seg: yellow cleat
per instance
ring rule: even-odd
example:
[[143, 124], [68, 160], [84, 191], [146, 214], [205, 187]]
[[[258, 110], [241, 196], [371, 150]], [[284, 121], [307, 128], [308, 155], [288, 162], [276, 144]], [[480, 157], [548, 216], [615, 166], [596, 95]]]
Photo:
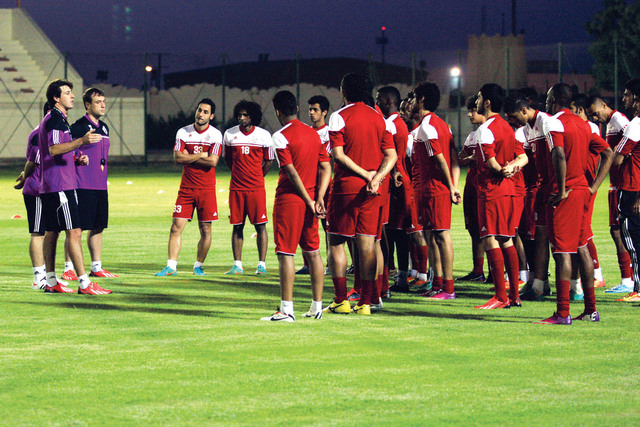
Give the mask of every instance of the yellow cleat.
[[340, 303], [333, 302], [327, 307], [323, 310], [324, 313], [328, 313], [349, 314], [351, 311], [351, 307], [348, 301], [346, 300], [345, 300]]
[[357, 314], [364, 315], [371, 315], [371, 307], [368, 303], [363, 305], [357, 305], [353, 307], [353, 312]]

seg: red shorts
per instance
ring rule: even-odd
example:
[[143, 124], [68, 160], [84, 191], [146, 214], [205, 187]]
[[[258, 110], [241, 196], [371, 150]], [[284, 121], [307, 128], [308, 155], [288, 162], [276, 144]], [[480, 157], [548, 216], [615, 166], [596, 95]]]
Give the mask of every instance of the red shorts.
[[367, 195], [364, 189], [359, 194], [332, 194], [327, 216], [328, 233], [351, 237], [357, 234], [362, 235], [377, 236], [378, 230], [380, 211], [380, 196], [373, 196]]
[[403, 186], [395, 188], [391, 191], [389, 228], [397, 230], [402, 230], [408, 234], [422, 231], [422, 227], [419, 222], [418, 213], [412, 187], [410, 181], [403, 179]]
[[549, 196], [548, 192], [544, 191], [538, 190], [535, 195], [534, 206], [534, 221], [536, 226], [547, 226], [547, 201]]
[[211, 188], [180, 188], [176, 202], [174, 207], [173, 218], [179, 218], [192, 220], [193, 216], [194, 207], [197, 209], [198, 222], [204, 222], [217, 221], [218, 217], [216, 193], [215, 187]]
[[521, 195], [517, 195], [513, 196], [513, 200], [514, 210], [513, 219], [515, 223], [515, 228], [518, 229], [524, 208], [525, 204], [525, 199], [526, 193]]
[[234, 190], [230, 190], [229, 195], [230, 224], [235, 225], [244, 224], [246, 216], [252, 224], [263, 224], [268, 222], [266, 206], [266, 193], [263, 188], [262, 190], [246, 191]]
[[464, 213], [465, 227], [472, 236], [479, 236], [478, 217], [478, 200], [476, 187], [468, 180], [464, 187], [463, 200], [463, 209]]
[[388, 176], [382, 183], [379, 188], [379, 193], [381, 197], [381, 203], [382, 207], [381, 216], [381, 223], [386, 225], [389, 221], [389, 215], [390, 193], [390, 179]]
[[318, 221], [317, 219], [302, 200], [296, 201], [289, 201], [281, 203], [276, 200], [273, 210], [273, 230], [276, 254], [280, 253], [290, 255], [295, 255], [298, 245], [304, 252], [313, 252], [319, 250], [320, 243], [318, 231]]
[[534, 219], [535, 215], [534, 207], [537, 191], [537, 187], [526, 191], [523, 209], [518, 228], [519, 235], [524, 239], [529, 240], [535, 240], [535, 228], [536, 224]]
[[592, 228], [592, 220], [594, 207], [597, 194], [597, 191], [596, 193], [590, 196], [590, 198], [587, 213], [586, 212], [587, 218], [586, 216], [585, 220], [588, 225], [586, 229], [586, 239], [588, 240], [593, 238], [594, 236]]
[[425, 230], [433, 231], [444, 230], [450, 230], [451, 226], [451, 214], [452, 206], [451, 197], [449, 193], [433, 196], [423, 196], [423, 218], [422, 225]]
[[561, 202], [555, 207], [548, 205], [547, 214], [547, 223], [549, 240], [553, 253], [576, 253], [578, 248], [587, 244], [587, 230], [590, 226], [587, 213], [589, 209], [590, 195], [590, 190], [579, 188], [571, 191], [566, 199]]
[[619, 201], [618, 190], [609, 189], [608, 197], [609, 207], [609, 227], [620, 227], [619, 216], [619, 210], [618, 203]]
[[488, 200], [482, 197], [478, 197], [478, 219], [480, 230], [480, 238], [484, 238], [488, 236], [498, 236], [515, 237], [515, 224], [512, 218], [513, 204], [513, 196], [503, 196], [494, 199]]

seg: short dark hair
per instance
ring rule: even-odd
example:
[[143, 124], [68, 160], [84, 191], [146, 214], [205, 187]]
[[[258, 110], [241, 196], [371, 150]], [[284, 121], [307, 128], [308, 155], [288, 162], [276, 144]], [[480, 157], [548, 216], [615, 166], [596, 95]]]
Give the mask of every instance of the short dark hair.
[[528, 98], [518, 92], [514, 95], [511, 95], [504, 100], [504, 111], [507, 115], [523, 109], [532, 107]]
[[628, 90], [635, 96], [640, 96], [640, 78], [632, 78], [625, 83], [624, 88]]
[[401, 98], [399, 90], [396, 87], [392, 86], [385, 86], [378, 89], [378, 93], [380, 93], [387, 97], [389, 99], [393, 101], [396, 106], [398, 108], [401, 102]]
[[214, 102], [209, 98], [203, 98], [203, 99], [199, 101], [197, 105], [204, 104], [209, 105], [211, 109], [211, 114], [214, 114], [216, 109], [216, 106]]
[[275, 94], [272, 101], [275, 110], [286, 116], [291, 116], [296, 115], [297, 111], [297, 101], [294, 94], [289, 91], [283, 90], [285, 91], [280, 91]]
[[487, 83], [482, 86], [479, 91], [482, 96], [484, 101], [489, 100], [491, 105], [491, 111], [495, 113], [499, 113], [502, 109], [505, 97], [505, 91], [500, 85], [493, 83]]
[[57, 79], [50, 82], [47, 88], [46, 94], [47, 100], [52, 108], [55, 106], [56, 102], [54, 98], [60, 98], [61, 94], [61, 86], [67, 86], [71, 89], [73, 89], [73, 84], [66, 80], [61, 79]]
[[51, 109], [51, 107], [48, 101], [46, 101], [43, 105], [43, 116], [45, 116]]
[[422, 104], [423, 108], [429, 111], [434, 112], [439, 105], [440, 99], [440, 91], [438, 87], [435, 82], [429, 81], [423, 81], [418, 84], [413, 90], [414, 96], [416, 100], [423, 98]]
[[553, 97], [557, 105], [561, 107], [566, 108], [570, 107], [571, 101], [573, 96], [573, 92], [571, 88], [568, 84], [564, 83], [558, 83], [553, 85], [551, 89], [553, 93]]
[[251, 119], [252, 125], [257, 126], [261, 124], [262, 118], [262, 111], [260, 105], [254, 102], [245, 100], [240, 100], [236, 105], [233, 112], [233, 116], [236, 120], [241, 110], [245, 110]]
[[84, 108], [87, 108], [86, 104], [88, 103], [91, 104], [93, 96], [105, 96], [104, 92], [103, 91], [99, 89], [94, 87], [89, 87], [83, 94], [83, 98], [82, 96]]
[[348, 73], [342, 77], [340, 86], [348, 102], [352, 103], [359, 102], [370, 103], [372, 98], [371, 93], [371, 85], [368, 80], [364, 75], [353, 73]]
[[330, 105], [329, 101], [325, 96], [321, 95], [316, 95], [309, 98], [308, 103], [309, 105], [316, 104], [316, 102], [319, 106], [321, 111], [328, 111], [330, 107]]
[[586, 114], [586, 111], [591, 104], [588, 103], [589, 98], [586, 94], [582, 93], [576, 93], [572, 98], [571, 103], [572, 103], [578, 108], [582, 108], [585, 112]]
[[592, 95], [588, 97], [587, 97], [585, 101], [586, 106], [585, 109], [588, 108], [594, 104], [599, 101], [604, 103], [604, 99], [599, 95]]
[[466, 102], [466, 106], [468, 110], [472, 110], [477, 109], [477, 105], [476, 100], [477, 102], [478, 97], [477, 95], [473, 95], [469, 97], [468, 97]]

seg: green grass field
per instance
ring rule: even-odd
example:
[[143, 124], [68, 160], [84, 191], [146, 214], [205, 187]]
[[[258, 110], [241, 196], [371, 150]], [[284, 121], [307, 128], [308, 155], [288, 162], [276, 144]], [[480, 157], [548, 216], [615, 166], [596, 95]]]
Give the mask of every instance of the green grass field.
[[[13, 214], [26, 215], [21, 196], [11, 185], [20, 170], [3, 168], [0, 177], [3, 197], [0, 206], [0, 396], [0, 425], [239, 424], [339, 425], [347, 423], [377, 425], [485, 424], [554, 425], [640, 425], [640, 342], [638, 335], [640, 308], [637, 304], [621, 303], [597, 290], [601, 323], [576, 322], [570, 327], [532, 324], [554, 313], [555, 300], [524, 303], [522, 309], [480, 311], [473, 308], [493, 295], [484, 284], [457, 283], [458, 300], [433, 302], [411, 295], [394, 295], [381, 313], [370, 317], [327, 315], [320, 321], [302, 318], [310, 301], [309, 276], [298, 279], [294, 298], [298, 320], [291, 324], [260, 322], [259, 317], [270, 315], [279, 303], [277, 264], [271, 240], [267, 261], [268, 277], [253, 276], [257, 257], [252, 227], [246, 228], [243, 260], [247, 274], [236, 278], [222, 275], [232, 264], [227, 204], [228, 173], [219, 172], [219, 222], [214, 225], [214, 244], [205, 265], [206, 278], [191, 275], [198, 235], [196, 224], [186, 226], [177, 277], [159, 278], [152, 275], [165, 265], [171, 213], [180, 179], [180, 169], [173, 167], [114, 168], [110, 179], [111, 225], [105, 233], [103, 265], [122, 277], [98, 281], [115, 292], [109, 296], [49, 295], [32, 290], [26, 219], [10, 219]], [[606, 191], [600, 192], [593, 223], [606, 283], [620, 282], [615, 250], [608, 233]], [[456, 277], [466, 274], [471, 268], [470, 241], [463, 226], [462, 207], [456, 207], [453, 220]], [[277, 174], [270, 172], [267, 193], [273, 197]], [[327, 278], [324, 302], [330, 301], [334, 290]], [[582, 302], [571, 304], [574, 317], [582, 312]], [[85, 263], [90, 262], [85, 244]], [[58, 266], [63, 261], [59, 247]]]

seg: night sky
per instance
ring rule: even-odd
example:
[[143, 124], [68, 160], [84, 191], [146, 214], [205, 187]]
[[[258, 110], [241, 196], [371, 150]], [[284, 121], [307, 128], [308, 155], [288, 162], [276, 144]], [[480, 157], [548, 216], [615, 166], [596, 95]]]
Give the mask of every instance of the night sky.
[[[108, 2], [23, 0], [22, 5], [58, 47], [61, 51], [69, 51], [71, 60], [90, 83], [96, 75], [88, 70], [95, 67], [99, 53], [103, 62], [118, 62], [127, 55], [134, 62], [140, 61], [142, 51], [171, 54], [164, 59], [167, 72], [188, 68], [220, 65], [222, 52], [228, 54], [228, 63], [256, 60], [259, 53], [270, 53], [270, 59], [292, 58], [297, 52], [304, 58], [345, 56], [367, 58], [371, 53], [375, 60], [380, 60], [380, 48], [374, 43], [382, 25], [387, 26], [386, 62], [409, 66], [412, 51], [429, 66], [441, 65], [459, 49], [465, 49], [468, 35], [481, 33], [483, 3], [485, 11], [486, 33], [491, 35], [511, 30], [511, 0], [449, 1], [388, 1], [374, 0], [272, 1], [218, 2], [207, 0], [176, 1], [172, 0], [116, 0]], [[550, 0], [527, 1], [517, 0], [517, 30], [524, 30], [526, 42], [534, 59], [543, 59], [556, 53], [554, 45], [561, 41], [574, 55], [574, 66], [585, 71], [590, 62], [587, 49], [590, 40], [583, 26], [603, 7], [602, 1], [590, 0], [561, 2]], [[0, 0], [0, 7], [15, 7], [16, 1]], [[123, 9], [128, 6], [130, 11], [127, 15]], [[103, 64], [102, 69], [109, 69], [109, 64]]]

